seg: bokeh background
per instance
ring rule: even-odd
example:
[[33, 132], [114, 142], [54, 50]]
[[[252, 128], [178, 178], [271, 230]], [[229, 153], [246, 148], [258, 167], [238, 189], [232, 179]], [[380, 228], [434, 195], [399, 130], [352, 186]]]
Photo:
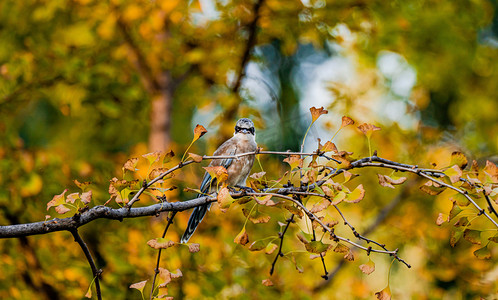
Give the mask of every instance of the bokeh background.
[[[0, 225], [44, 220], [46, 214], [56, 217], [55, 211], [46, 211], [46, 202], [66, 188], [78, 191], [72, 180], [91, 181], [95, 206], [108, 201], [108, 180], [122, 175], [121, 165], [130, 157], [170, 148], [180, 157], [192, 139], [192, 128], [201, 123], [210, 131], [190, 151], [210, 155], [222, 141], [231, 136], [236, 118], [249, 116], [256, 123], [258, 144], [268, 150], [298, 150], [311, 119], [308, 108], [324, 106], [330, 111], [312, 127], [304, 149], [314, 151], [318, 139], [329, 140], [340, 125], [341, 115], [348, 115], [359, 123], [368, 122], [382, 128], [371, 141], [381, 157], [423, 166], [447, 167], [451, 152], [458, 150], [481, 163], [498, 160], [498, 17], [496, 0], [455, 1], [237, 0], [110, 0], [1, 0], [0, 5]], [[296, 237], [297, 225], [290, 233], [283, 250], [293, 252], [294, 259], [282, 259], [277, 266], [273, 287], [262, 286], [261, 280], [267, 278], [273, 256], [251, 251], [232, 242], [245, 220], [238, 206], [224, 214], [214, 207], [192, 240], [201, 244], [201, 253], [190, 254], [185, 247], [170, 248], [163, 257], [162, 266], [172, 270], [180, 267], [185, 277], [170, 284], [169, 293], [177, 299], [258, 299], [269, 297], [293, 299], [370, 298], [386, 286], [390, 258], [373, 255], [378, 270], [366, 277], [357, 267], [368, 260], [364, 253], [357, 253], [355, 262], [343, 262], [342, 255], [327, 254], [327, 268], [336, 271], [329, 281], [323, 281], [320, 261], [311, 260]], [[431, 197], [419, 192], [416, 177], [394, 191], [378, 186], [374, 170], [359, 171], [367, 192], [365, 200], [354, 206], [344, 206], [345, 213], [360, 232], [370, 230], [369, 236], [399, 250], [413, 269], [394, 263], [389, 283], [395, 299], [496, 299], [498, 275], [496, 246], [491, 260], [477, 260], [471, 253], [477, 247], [463, 240], [453, 248], [448, 244], [451, 227], [434, 225], [439, 212], [449, 212], [448, 194]], [[67, 232], [0, 241], [0, 299], [82, 299], [91, 281], [91, 273], [80, 249]], [[82, 233], [104, 273], [102, 284], [105, 299], [140, 299], [140, 294], [127, 286], [152, 276], [156, 254], [145, 242], [161, 235], [165, 221], [162, 217], [122, 221], [99, 220], [82, 228]], [[198, 186], [203, 170], [198, 164], [185, 169], [172, 180], [179, 188], [167, 195], [172, 202], [194, 197], [182, 188]], [[357, 158], [368, 156], [368, 147], [360, 132], [348, 126], [334, 140], [339, 149], [353, 152]], [[251, 239], [277, 233], [286, 213], [274, 210], [270, 223], [248, 226]], [[279, 179], [285, 169], [280, 157], [263, 157], [260, 161], [267, 174]], [[188, 219], [188, 213], [179, 214], [167, 237], [177, 241]], [[153, 204], [155, 199], [143, 199], [140, 205]], [[256, 164], [252, 172], [262, 171]]]

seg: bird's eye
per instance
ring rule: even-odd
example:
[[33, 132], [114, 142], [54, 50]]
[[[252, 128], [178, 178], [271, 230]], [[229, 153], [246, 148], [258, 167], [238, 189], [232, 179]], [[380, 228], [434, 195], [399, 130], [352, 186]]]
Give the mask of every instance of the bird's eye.
[[237, 133], [242, 129], [238, 126], [235, 127], [235, 132]]

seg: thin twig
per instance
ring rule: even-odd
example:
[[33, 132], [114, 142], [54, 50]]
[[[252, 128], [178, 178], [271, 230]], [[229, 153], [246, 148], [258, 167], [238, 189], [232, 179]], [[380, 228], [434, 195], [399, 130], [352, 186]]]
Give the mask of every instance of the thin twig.
[[[150, 295], [150, 299], [152, 300], [154, 291], [156, 278], [159, 273], [159, 267], [162, 250], [162, 248], [160, 248], [158, 252], [156, 267], [154, 271], [154, 275], [152, 283]], [[168, 218], [167, 217], [168, 222], [163, 232], [162, 237], [163, 238], [164, 238], [170, 226], [173, 222], [173, 218], [174, 218], [177, 212], [175, 211], [174, 210]]]
[[83, 251], [90, 265], [94, 278], [95, 285], [97, 297], [100, 300], [102, 300], [101, 290], [100, 287], [99, 278], [102, 272], [102, 270], [101, 269], [97, 270], [97, 268], [88, 247], [79, 234], [76, 228], [75, 230], [70, 230], [70, 231], [73, 236], [75, 240], [79, 245]]
[[293, 221], [295, 215], [293, 214], [287, 219], [287, 223], [283, 231], [280, 233], [279, 234], [280, 241], [279, 250], [273, 261], [271, 267], [270, 274], [271, 276], [274, 272], [276, 263], [279, 257], [284, 255], [282, 251], [283, 241], [284, 236], [287, 231], [288, 228]]

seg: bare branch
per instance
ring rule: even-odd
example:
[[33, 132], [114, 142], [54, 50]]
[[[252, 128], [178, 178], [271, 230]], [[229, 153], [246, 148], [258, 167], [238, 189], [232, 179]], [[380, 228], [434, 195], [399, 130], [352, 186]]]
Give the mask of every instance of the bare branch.
[[102, 270], [101, 269], [97, 270], [95, 263], [88, 247], [79, 234], [76, 228], [75, 230], [70, 230], [70, 231], [73, 236], [75, 240], [79, 245], [83, 251], [90, 265], [94, 278], [95, 285], [96, 289], [97, 299], [102, 300], [102, 298], [99, 279], [102, 272]]

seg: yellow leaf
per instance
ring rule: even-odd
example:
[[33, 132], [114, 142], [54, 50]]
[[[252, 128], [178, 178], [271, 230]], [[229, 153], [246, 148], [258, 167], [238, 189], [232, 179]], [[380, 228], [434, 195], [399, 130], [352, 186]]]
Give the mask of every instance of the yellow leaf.
[[441, 185], [436, 184], [429, 180], [425, 184], [420, 187], [421, 190], [428, 194], [433, 196], [436, 195], [440, 194], [446, 188], [439, 186]]
[[312, 118], [312, 123], [314, 123], [322, 114], [326, 114], [329, 112], [322, 107], [319, 108], [311, 107], [310, 110]]
[[222, 212], [226, 212], [232, 203], [235, 201], [231, 196], [227, 187], [223, 187], [218, 193], [217, 199], [219, 206], [219, 207]]
[[271, 254], [279, 247], [275, 244], [270, 242], [266, 247], [265, 249], [265, 253], [267, 254]]
[[[168, 170], [167, 168], [155, 168], [151, 170], [148, 177], [149, 177], [150, 180], [154, 179], [162, 174]], [[169, 179], [169, 176], [168, 177]]]
[[153, 164], [154, 162], [158, 161], [160, 156], [161, 156], [162, 152], [160, 151], [154, 151], [156, 152], [148, 153], [141, 156], [145, 158], [149, 161], [149, 164]]
[[469, 229], [466, 229], [464, 232], [463, 236], [464, 238], [465, 239], [473, 244], [481, 245], [481, 237], [480, 235], [481, 231]]
[[298, 167], [302, 168], [303, 164], [303, 159], [298, 155], [290, 155], [290, 156], [283, 160], [283, 161], [288, 163], [291, 167], [291, 171], [292, 170]]
[[222, 166], [212, 166], [210, 167], [203, 167], [211, 176], [212, 178], [216, 178], [217, 182], [220, 183], [224, 182], [227, 178], [228, 180], [228, 173], [226, 169]]
[[486, 260], [491, 258], [491, 253], [487, 246], [484, 247], [479, 249], [473, 252], [474, 255], [479, 259], [486, 259]]
[[498, 183], [498, 168], [495, 164], [488, 160], [487, 159], [485, 168], [483, 169], [488, 178], [488, 181], [495, 183]]
[[192, 158], [194, 162], [199, 163], [203, 160], [203, 157], [200, 155], [195, 154], [193, 153], [189, 153], [189, 157], [191, 157]]
[[445, 214], [439, 213], [438, 217], [436, 221], [436, 225], [440, 226], [442, 224], [445, 222], [449, 222], [449, 217], [444, 215]]
[[244, 216], [245, 216], [252, 222], [255, 224], [263, 223], [267, 223], [270, 219], [271, 217], [268, 215], [266, 215], [256, 210], [249, 211], [251, 210], [249, 209], [244, 208], [242, 209]]
[[235, 237], [234, 242], [234, 243], [242, 245], [246, 245], [249, 241], [249, 238], [245, 228], [245, 225], [243, 228], [237, 236]]
[[321, 147], [320, 151], [326, 152], [330, 152], [331, 151], [335, 153], [339, 152], [335, 144], [329, 141], [327, 141], [323, 147]]
[[338, 192], [332, 200], [332, 204], [335, 205], [339, 204], [341, 202], [345, 199], [347, 195], [344, 191], [339, 191], [341, 192]]
[[467, 165], [468, 164], [468, 160], [467, 159], [463, 153], [458, 151], [456, 151], [451, 154], [451, 160], [450, 165], [457, 165], [460, 169], [464, 169]]
[[57, 195], [55, 195], [52, 199], [52, 200], [47, 203], [47, 212], [51, 206], [52, 207], [58, 206], [64, 203], [65, 203], [64, 196], [65, 198], [65, 193], [69, 190], [65, 189], [61, 194]]
[[347, 202], [351, 203], [355, 203], [359, 202], [364, 198], [365, 192], [365, 191], [362, 184], [360, 184], [349, 194], [347, 196], [345, 200]]
[[460, 179], [462, 176], [462, 171], [457, 165], [453, 165], [452, 167], [444, 171], [444, 175], [445, 173], [450, 179], [451, 183], [455, 183], [460, 181]]
[[313, 205], [313, 206], [310, 211], [312, 213], [316, 213], [325, 210], [329, 205], [330, 207], [331, 202], [330, 201], [326, 199], [322, 199], [321, 201]]

